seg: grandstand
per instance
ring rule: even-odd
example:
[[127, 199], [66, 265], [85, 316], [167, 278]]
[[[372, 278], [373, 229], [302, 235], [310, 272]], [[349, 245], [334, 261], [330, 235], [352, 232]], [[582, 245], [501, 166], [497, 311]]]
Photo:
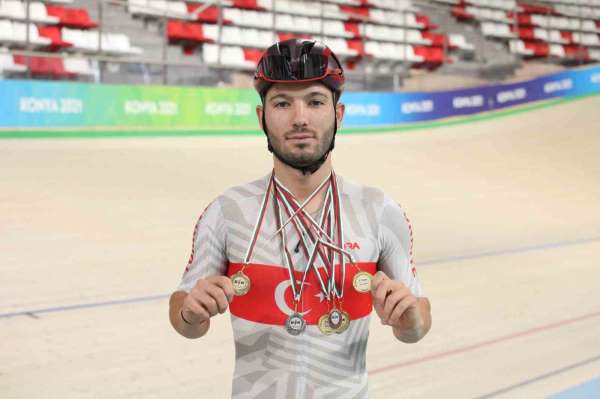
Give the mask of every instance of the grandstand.
[[405, 0], [329, 0], [325, 1], [273, 0], [168, 1], [162, 0], [54, 0], [40, 1], [0, 0], [0, 71], [5, 78], [41, 78], [113, 83], [216, 84], [244, 86], [262, 51], [275, 40], [292, 37], [305, 37], [323, 40], [343, 58], [349, 77], [349, 89], [400, 90], [411, 77], [425, 75], [429, 77], [455, 75], [501, 80], [509, 78], [525, 65], [537, 63], [557, 68], [600, 61], [600, 0], [560, 0], [537, 2], [506, 0], [438, 0], [429, 2]]

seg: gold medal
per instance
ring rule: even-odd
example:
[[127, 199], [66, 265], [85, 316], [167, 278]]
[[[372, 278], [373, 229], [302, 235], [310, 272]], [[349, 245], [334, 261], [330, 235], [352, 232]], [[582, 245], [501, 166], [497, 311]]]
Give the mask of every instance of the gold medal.
[[341, 334], [347, 330], [350, 324], [350, 317], [348, 313], [344, 311], [341, 311], [342, 319], [340, 326], [334, 331], [338, 334]]
[[325, 335], [330, 335], [334, 333], [335, 331], [330, 325], [328, 320], [329, 316], [327, 313], [322, 315], [319, 319], [318, 323], [318, 327], [321, 333]]
[[354, 276], [353, 281], [353, 286], [355, 290], [361, 293], [366, 293], [371, 291], [371, 283], [372, 277], [370, 273], [364, 271], [360, 271]]
[[230, 277], [233, 286], [234, 294], [237, 296], [242, 296], [248, 293], [251, 286], [251, 282], [248, 276], [246, 276], [241, 270]]

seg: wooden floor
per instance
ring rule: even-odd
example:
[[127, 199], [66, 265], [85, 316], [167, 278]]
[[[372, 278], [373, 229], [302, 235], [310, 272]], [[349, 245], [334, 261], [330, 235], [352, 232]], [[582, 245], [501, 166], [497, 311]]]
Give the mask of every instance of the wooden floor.
[[[540, 110], [475, 123], [394, 134], [338, 136], [334, 158], [337, 172], [354, 180], [381, 187], [401, 203], [413, 223], [418, 271], [432, 305], [433, 329], [423, 341], [412, 346], [395, 342], [390, 331], [373, 322], [368, 352], [371, 398], [542, 398], [600, 377], [600, 95]], [[185, 340], [172, 330], [167, 319], [167, 295], [176, 287], [189, 255], [193, 226], [204, 206], [225, 188], [267, 173], [271, 163], [263, 136], [219, 138], [53, 139], [0, 141], [0, 395], [2, 399], [31, 398], [229, 398], [234, 353], [228, 316], [216, 319], [208, 336], [196, 341]]]

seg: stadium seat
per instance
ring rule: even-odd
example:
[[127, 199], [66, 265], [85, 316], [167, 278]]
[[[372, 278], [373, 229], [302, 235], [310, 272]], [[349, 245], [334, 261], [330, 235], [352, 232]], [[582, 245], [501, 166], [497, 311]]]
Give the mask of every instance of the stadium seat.
[[58, 23], [62, 26], [86, 29], [97, 27], [97, 24], [91, 20], [86, 9], [67, 8], [55, 5], [46, 5], [48, 14], [59, 19]]
[[63, 61], [64, 69], [67, 74], [85, 76], [93, 76], [97, 73], [97, 69], [92, 67], [91, 63], [89, 60], [81, 58], [65, 58]]
[[[29, 65], [31, 74], [39, 76], [49, 76], [61, 78], [71, 77], [72, 75], [65, 70], [62, 58], [32, 56], [34, 57], [29, 57]], [[27, 65], [27, 60], [25, 56], [16, 55], [14, 56], [16, 64]]]
[[[12, 37], [12, 41], [21, 44], [25, 44], [27, 39], [27, 28], [25, 23], [17, 22], [12, 22], [11, 25]], [[29, 43], [33, 45], [40, 46], [46, 46], [50, 45], [52, 41], [48, 38], [44, 37], [40, 37], [38, 30], [36, 26], [32, 24], [28, 24], [29, 36]]]
[[15, 63], [13, 55], [9, 53], [0, 52], [0, 73], [19, 73], [27, 71], [26, 65], [19, 64]]
[[72, 43], [64, 41], [62, 38], [61, 29], [56, 26], [38, 26], [38, 29], [40, 37], [44, 37], [51, 40], [50, 46], [56, 49], [72, 47]]

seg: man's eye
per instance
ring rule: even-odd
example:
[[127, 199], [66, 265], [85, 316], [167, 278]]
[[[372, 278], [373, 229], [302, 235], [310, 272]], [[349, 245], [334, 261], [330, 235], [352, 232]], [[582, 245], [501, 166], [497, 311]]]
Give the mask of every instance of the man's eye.
[[311, 100], [309, 103], [309, 105], [314, 106], [320, 106], [324, 104], [324, 102], [319, 100]]
[[275, 103], [275, 107], [277, 108], [281, 108], [286, 107], [290, 104], [288, 102], [282, 101], [283, 102], [279, 102]]

